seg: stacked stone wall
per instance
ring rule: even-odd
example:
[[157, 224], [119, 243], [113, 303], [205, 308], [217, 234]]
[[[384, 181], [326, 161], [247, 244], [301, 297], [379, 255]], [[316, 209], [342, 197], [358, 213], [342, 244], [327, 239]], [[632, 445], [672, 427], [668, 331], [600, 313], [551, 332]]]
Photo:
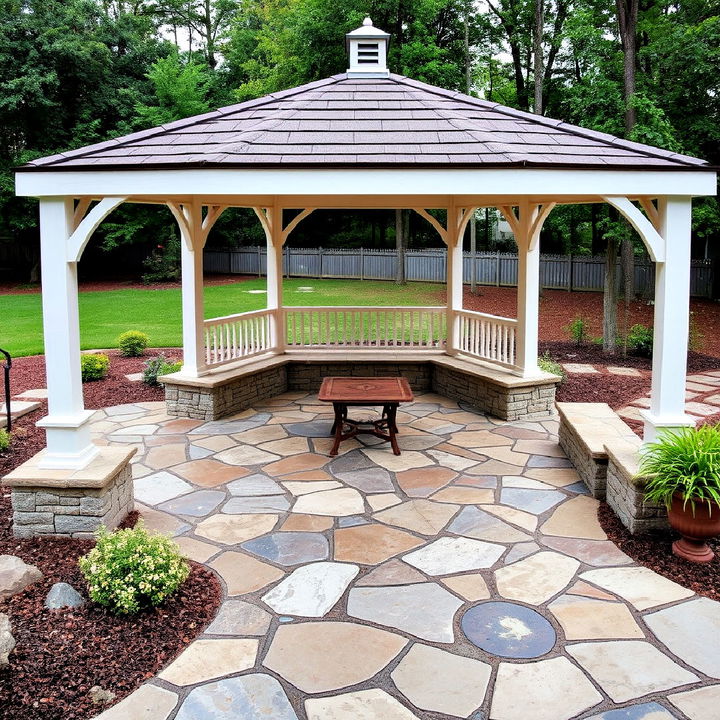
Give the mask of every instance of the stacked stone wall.
[[573, 464], [579, 475], [590, 492], [596, 499], [605, 499], [607, 478], [608, 462], [607, 457], [595, 458], [582, 440], [575, 427], [561, 415], [559, 430], [559, 444]]

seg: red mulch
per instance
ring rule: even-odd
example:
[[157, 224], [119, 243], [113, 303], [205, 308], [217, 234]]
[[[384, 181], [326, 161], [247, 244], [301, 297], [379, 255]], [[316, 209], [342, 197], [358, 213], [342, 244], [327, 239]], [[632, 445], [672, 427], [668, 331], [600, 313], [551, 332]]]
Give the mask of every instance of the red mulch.
[[600, 524], [610, 540], [620, 549], [640, 564], [681, 585], [709, 598], [720, 601], [720, 560], [717, 556], [720, 551], [720, 540], [716, 538], [708, 543], [717, 555], [710, 563], [693, 563], [672, 555], [671, 544], [679, 536], [672, 531], [662, 532], [645, 536], [632, 536], [622, 524], [612, 509], [605, 503], [601, 503], [598, 509], [598, 517]]
[[[67, 582], [84, 595], [86, 587], [76, 561], [93, 547], [95, 541], [64, 538], [38, 538], [19, 540], [12, 537], [10, 529], [11, 511], [8, 494], [0, 498], [0, 554], [13, 554], [38, 567], [46, 577], [24, 591], [0, 603], [0, 611], [9, 614], [16, 646], [10, 657], [10, 666], [0, 672], [0, 720], [78, 720], [95, 717], [103, 708], [92, 701], [89, 692], [92, 687], [99, 686], [116, 694], [116, 701], [127, 695], [176, 657], [213, 620], [221, 599], [221, 589], [217, 578], [202, 566], [192, 563], [191, 575], [172, 597], [159, 607], [128, 617], [117, 616], [89, 602], [81, 608], [55, 611], [44, 608], [44, 600], [52, 584], [60, 581]], [[132, 526], [137, 519], [137, 513], [131, 513], [123, 526]]]

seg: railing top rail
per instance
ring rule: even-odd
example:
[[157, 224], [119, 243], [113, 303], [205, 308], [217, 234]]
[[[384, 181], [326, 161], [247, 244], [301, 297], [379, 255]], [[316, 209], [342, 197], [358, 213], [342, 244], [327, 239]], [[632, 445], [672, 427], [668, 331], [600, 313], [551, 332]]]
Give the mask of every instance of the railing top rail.
[[516, 325], [518, 320], [510, 318], [464, 309], [461, 310], [456, 310], [457, 314], [473, 318], [485, 319], [491, 321], [501, 324]]
[[447, 310], [446, 306], [350, 306], [286, 306], [282, 308], [285, 311], [381, 311], [409, 311], [444, 312]]
[[246, 319], [269, 315], [276, 311], [268, 308], [259, 310], [252, 311], [214, 318], [209, 318], [204, 320], [204, 326], [208, 326]]

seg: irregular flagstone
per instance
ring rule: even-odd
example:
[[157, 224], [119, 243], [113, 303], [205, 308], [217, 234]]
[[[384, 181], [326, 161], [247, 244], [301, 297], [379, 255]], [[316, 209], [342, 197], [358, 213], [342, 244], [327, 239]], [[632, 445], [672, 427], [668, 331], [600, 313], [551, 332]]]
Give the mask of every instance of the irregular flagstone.
[[524, 471], [522, 466], [508, 463], [493, 459], [480, 463], [464, 471], [471, 475], [516, 475]]
[[397, 438], [399, 447], [403, 450], [426, 450], [443, 442], [443, 438], [429, 433], [406, 434], [404, 433]]
[[442, 643], [450, 643], [454, 642], [453, 623], [454, 615], [464, 603], [436, 583], [422, 583], [404, 586], [382, 587], [355, 587], [349, 592], [347, 612], [349, 616], [398, 629], [422, 639]]
[[591, 716], [586, 720], [672, 720], [676, 717], [662, 706], [655, 702], [649, 702], [608, 711], [595, 715]]
[[596, 567], [624, 565], [632, 563], [632, 559], [620, 550], [611, 541], [603, 540], [593, 540], [553, 537], [544, 537], [542, 540], [543, 544], [553, 549], [576, 558], [582, 562]]
[[580, 478], [576, 470], [568, 468], [546, 469], [537, 468], [535, 469], [527, 469], [523, 474], [527, 477], [538, 480], [547, 484], [557, 487], [564, 487], [579, 482]]
[[192, 491], [193, 489], [190, 484], [170, 473], [162, 471], [136, 479], [134, 481], [134, 487], [135, 499], [147, 505], [153, 505], [161, 503]]
[[557, 553], [544, 551], [531, 556], [513, 564], [499, 569], [495, 573], [496, 586], [499, 594], [503, 597], [535, 605], [541, 604], [565, 588], [573, 578], [581, 564], [577, 561]]
[[516, 544], [507, 554], [504, 559], [504, 563], [508, 565], [528, 556], [540, 550], [540, 546], [534, 541], [524, 542]]
[[[645, 622], [659, 640], [675, 655], [692, 667], [713, 678], [720, 679], [720, 648], [716, 640], [720, 637], [720, 603], [705, 597], [701, 597], [644, 616]], [[716, 641], [709, 642], [712, 637]]]
[[333, 423], [331, 419], [314, 421], [291, 423], [285, 424], [286, 430], [292, 434], [303, 437], [318, 438], [326, 437], [330, 435], [330, 431]]
[[229, 599], [222, 604], [216, 617], [205, 632], [209, 634], [244, 636], [264, 636], [269, 627], [271, 618], [270, 614], [256, 605], [237, 599]]
[[648, 642], [640, 641], [621, 640], [616, 641], [589, 643], [580, 643], [567, 646], [567, 651], [593, 678], [614, 702], [623, 702], [649, 694], [668, 690], [686, 684], [696, 682], [699, 678], [675, 663]]
[[518, 488], [542, 490], [552, 490], [554, 487], [542, 482], [521, 476], [504, 476], [502, 479], [502, 486], [505, 488]]
[[229, 545], [243, 542], [267, 533], [273, 529], [278, 519], [278, 515], [272, 514], [256, 514], [235, 516], [218, 514], [204, 520], [196, 526], [195, 533], [199, 536], [225, 544]]
[[169, 444], [150, 448], [147, 453], [144, 460], [144, 464], [153, 469], [160, 470], [186, 461], [186, 448], [185, 444]]
[[280, 531], [297, 531], [320, 532], [333, 527], [334, 521], [332, 517], [298, 514], [293, 513], [288, 517], [280, 528]]
[[[463, 429], [464, 425], [453, 423], [450, 418], [441, 420], [428, 417], [422, 417], [410, 423], [411, 427], [438, 435], [449, 435], [457, 432]], [[415, 414], [420, 409], [416, 408], [407, 408], [408, 412]]]
[[305, 704], [308, 720], [419, 720], [416, 715], [402, 705], [394, 698], [384, 691], [379, 689], [369, 689], [329, 697], [305, 700]]
[[580, 495], [565, 502], [552, 513], [551, 517], [541, 526], [541, 531], [546, 535], [594, 540], [607, 540], [607, 535], [602, 529], [597, 518], [597, 510], [600, 502], [592, 497]]
[[226, 419], [219, 421], [213, 421], [207, 422], [189, 431], [190, 435], [196, 434], [207, 435], [229, 435], [246, 431], [265, 424], [271, 419], [270, 413], [256, 413], [254, 410], [250, 409], [240, 414], [242, 417], [234, 420]]
[[254, 666], [258, 648], [258, 640], [250, 639], [200, 639], [195, 641], [184, 650], [176, 660], [158, 674], [159, 678], [175, 685], [180, 686], [202, 682], [233, 673], [245, 670]]
[[531, 663], [522, 664], [500, 663], [494, 689], [490, 715], [493, 720], [555, 720], [573, 717], [602, 701], [602, 697], [580, 670], [563, 656]]
[[262, 601], [278, 613], [306, 617], [322, 617], [335, 605], [360, 570], [356, 565], [332, 562], [315, 562], [296, 569], [279, 584], [262, 597]]
[[530, 458], [529, 454], [514, 451], [508, 447], [502, 446], [489, 446], [483, 448], [483, 453], [493, 459], [501, 462], [523, 467], [527, 463]]
[[214, 545], [193, 539], [189, 537], [184, 536], [175, 539], [184, 557], [188, 558], [200, 563], [205, 563], [211, 557], [219, 552], [221, 549]]
[[597, 588], [584, 581], [580, 580], [569, 587], [567, 591], [568, 594], [577, 595], [605, 600], [616, 601], [616, 597]]
[[485, 581], [481, 575], [477, 574], [468, 574], [442, 578], [439, 580], [452, 591], [467, 600], [472, 602], [490, 598], [490, 592]]
[[448, 503], [455, 503], [469, 505], [483, 503], [492, 503], [494, 500], [494, 490], [490, 489], [480, 489], [472, 487], [453, 486], [445, 488], [436, 493], [432, 497], [433, 501]]
[[390, 675], [399, 691], [417, 707], [422, 709], [466, 718], [482, 704], [490, 678], [491, 666], [481, 661], [456, 655], [434, 647], [415, 643]]
[[293, 512], [313, 515], [342, 516], [361, 514], [364, 512], [364, 502], [362, 496], [353, 488], [341, 488], [332, 490], [327, 490], [301, 496], [297, 498], [293, 507]]
[[515, 543], [530, 539], [529, 535], [508, 525], [498, 518], [472, 506], [467, 506], [461, 511], [447, 528], [448, 532], [472, 538], [503, 543]]
[[567, 640], [614, 639], [644, 638], [644, 634], [625, 604], [574, 595], [563, 595], [552, 602], [548, 607], [562, 627]]
[[292, 495], [297, 496], [303, 495], [324, 490], [336, 489], [343, 487], [341, 483], [334, 481], [320, 481], [314, 482], [298, 481], [296, 482], [284, 482], [282, 483], [285, 489], [289, 491]]
[[506, 550], [503, 546], [469, 538], [461, 537], [452, 538], [443, 536], [427, 545], [404, 556], [403, 561], [430, 575], [445, 575], [483, 568], [490, 568]]
[[290, 456], [302, 453], [308, 453], [310, 448], [307, 439], [300, 437], [290, 437], [292, 438], [281, 439], [263, 443], [258, 446], [261, 450], [283, 456]]
[[372, 510], [376, 512], [398, 504], [402, 501], [398, 496], [392, 493], [383, 493], [385, 494], [369, 495], [365, 497]]
[[513, 440], [498, 433], [486, 430], [477, 430], [475, 431], [464, 431], [453, 433], [449, 441], [453, 445], [464, 448], [482, 448], [494, 446], [509, 446], [513, 444]]
[[454, 470], [461, 471], [473, 466], [486, 458], [478, 456], [476, 459], [465, 458], [458, 454], [454, 454], [436, 449], [431, 449], [426, 452], [437, 461], [440, 466], [450, 468]]
[[140, 514], [144, 522], [145, 528], [149, 530], [167, 534], [174, 537], [184, 532], [190, 528], [190, 525], [173, 516], [166, 513], [149, 508], [141, 504], [136, 502], [135, 508]]
[[444, 467], [433, 467], [427, 468], [407, 470], [396, 474], [396, 478], [399, 485], [405, 494], [411, 497], [426, 497], [446, 485], [458, 475], [455, 471]]
[[226, 487], [232, 495], [239, 496], [258, 496], [281, 495], [286, 491], [274, 480], [260, 473], [256, 473], [231, 482]]
[[360, 451], [367, 456], [368, 460], [372, 463], [380, 466], [392, 472], [396, 472], [433, 465], [433, 461], [426, 455], [420, 452], [414, 451], [405, 451], [399, 456], [394, 455], [390, 449], [384, 449], [365, 448]]
[[[233, 441], [221, 448], [216, 448], [206, 444], [204, 446], [213, 449], [224, 449], [238, 443], [249, 445], [253, 445], [264, 442], [283, 439], [287, 437], [285, 430], [280, 425], [266, 425], [243, 432], [234, 434], [232, 436]], [[198, 441], [197, 444], [202, 444]]]
[[483, 510], [493, 514], [508, 522], [532, 532], [537, 528], [538, 520], [535, 515], [516, 509], [498, 505], [484, 505]]
[[693, 591], [687, 589], [661, 576], [646, 568], [633, 566], [635, 567], [608, 568], [586, 571], [579, 577], [585, 580], [623, 598], [640, 611], [688, 598], [694, 595]]
[[319, 533], [303, 532], [277, 532], [265, 536], [252, 539], [243, 543], [241, 547], [245, 550], [277, 564], [287, 566], [326, 559], [329, 554], [329, 545], [325, 536]]
[[538, 515], [566, 500], [566, 496], [559, 492], [552, 490], [547, 491], [509, 488], [501, 490], [500, 501], [502, 503], [523, 511]]
[[259, 561], [243, 553], [226, 551], [208, 564], [222, 577], [226, 584], [228, 596], [241, 595], [261, 589], [283, 577], [284, 572], [268, 564]]
[[389, 493], [395, 490], [389, 473], [385, 470], [381, 468], [372, 468], [353, 472], [343, 473], [337, 476], [339, 480], [365, 493]]
[[263, 471], [273, 476], [280, 475], [303, 471], [315, 470], [324, 466], [329, 462], [329, 458], [325, 456], [310, 452], [296, 455], [271, 463], [263, 468]]
[[192, 446], [198, 446], [204, 449], [212, 450], [214, 452], [224, 450], [236, 444], [232, 439], [226, 436], [211, 436], [207, 438], [199, 438], [193, 440]]
[[383, 562], [393, 556], [405, 552], [421, 545], [424, 541], [406, 532], [388, 526], [376, 524], [358, 526], [339, 529], [334, 532], [334, 557], [336, 561], [357, 563], [367, 565], [376, 565]]
[[289, 720], [297, 720], [297, 716], [292, 707], [280, 684], [275, 678], [263, 673], [256, 673], [243, 676], [225, 679], [195, 688], [191, 691], [178, 712], [175, 720], [200, 720], [204, 718], [215, 720]]
[[375, 467], [375, 463], [365, 454], [358, 450], [353, 450], [343, 454], [331, 461], [327, 469], [335, 476], [339, 476], [344, 473], [366, 469], [371, 467]]
[[251, 474], [245, 467], [234, 467], [221, 463], [214, 459], [205, 459], [193, 460], [174, 467], [173, 472], [193, 483], [205, 487], [214, 487]]
[[222, 513], [229, 514], [263, 514], [272, 511], [278, 511], [282, 512], [287, 511], [290, 507], [290, 502], [283, 496], [277, 495], [267, 496], [233, 497], [222, 507]]
[[358, 684], [371, 678], [388, 665], [408, 643], [406, 639], [394, 633], [356, 623], [326, 621], [281, 625], [277, 630], [262, 665], [278, 674], [295, 687], [307, 693], [322, 693]]
[[379, 566], [356, 581], [355, 586], [386, 586], [411, 584], [425, 582], [427, 578], [415, 569], [399, 560], [393, 559]]
[[387, 524], [402, 527], [421, 534], [434, 536], [440, 532], [457, 512], [460, 506], [443, 503], [442, 504], [423, 499], [414, 499], [374, 514], [373, 518]]
[[518, 439], [514, 446], [514, 450], [517, 452], [553, 457], [566, 458], [566, 455], [556, 440], [524, 439]]
[[164, 503], [159, 506], [160, 510], [173, 514], [186, 515], [196, 517], [202, 517], [207, 515], [217, 508], [226, 497], [224, 492], [208, 490], [203, 490], [190, 493], [171, 500]]
[[270, 463], [279, 459], [279, 455], [259, 449], [253, 445], [245, 444], [239, 444], [229, 448], [217, 454], [215, 458], [220, 461], [229, 465], [250, 466]]
[[97, 716], [95, 720], [131, 720], [166, 720], [174, 709], [178, 700], [177, 694], [166, 689], [150, 684], [146, 684], [141, 686], [131, 694], [115, 705]]
[[669, 695], [668, 699], [673, 705], [681, 710], [691, 720], [717, 720], [718, 710], [720, 706], [720, 685], [713, 685], [680, 693]]

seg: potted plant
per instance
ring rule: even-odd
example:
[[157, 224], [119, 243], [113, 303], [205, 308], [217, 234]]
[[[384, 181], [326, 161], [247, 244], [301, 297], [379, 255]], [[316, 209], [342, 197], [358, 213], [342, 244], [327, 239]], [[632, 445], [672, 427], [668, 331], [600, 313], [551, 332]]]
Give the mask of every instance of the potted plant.
[[664, 503], [668, 509], [669, 524], [683, 537], [673, 543], [673, 554], [694, 562], [709, 562], [715, 556], [705, 540], [720, 534], [720, 427], [706, 425], [699, 428], [687, 428], [667, 433], [659, 440], [647, 446], [641, 459], [640, 474], [649, 478], [645, 488], [645, 501]]

